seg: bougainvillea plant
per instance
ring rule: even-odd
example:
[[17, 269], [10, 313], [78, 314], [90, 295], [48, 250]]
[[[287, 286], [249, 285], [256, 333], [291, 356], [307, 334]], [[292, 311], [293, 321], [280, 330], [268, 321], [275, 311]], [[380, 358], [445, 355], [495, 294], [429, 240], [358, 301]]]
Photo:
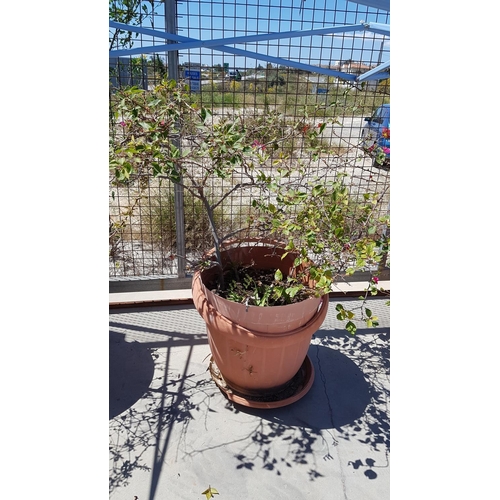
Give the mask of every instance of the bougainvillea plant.
[[[113, 131], [110, 138], [110, 160], [111, 182], [113, 186], [137, 184], [146, 186], [164, 178], [176, 183], [202, 202], [210, 227], [216, 260], [222, 266], [220, 251], [223, 243], [245, 233], [233, 228], [228, 234], [217, 222], [215, 211], [236, 192], [257, 190], [263, 194], [252, 202], [253, 211], [241, 230], [283, 242], [286, 251], [297, 255], [295, 267], [314, 261], [308, 269], [316, 288], [310, 293], [325, 294], [332, 290], [334, 283], [358, 271], [376, 271], [369, 282], [365, 297], [378, 293], [377, 267], [389, 250], [388, 216], [380, 217], [380, 196], [374, 193], [352, 194], [345, 173], [337, 173], [334, 182], [311, 176], [307, 163], [318, 160], [322, 146], [318, 138], [327, 125], [326, 121], [316, 124], [306, 116], [294, 121], [278, 113], [267, 113], [249, 121], [244, 115], [214, 119], [208, 110], [193, 103], [187, 90], [173, 81], [165, 81], [153, 90], [145, 91], [135, 88], [117, 90], [111, 100]], [[298, 289], [306, 286], [300, 280], [274, 274], [276, 281], [262, 294], [269, 298], [278, 295], [292, 301], [298, 296]], [[354, 334], [354, 312], [339, 305], [337, 318], [348, 321], [346, 329]], [[364, 300], [360, 318], [369, 326], [376, 326], [376, 322]], [[295, 158], [296, 151], [305, 151], [300, 158]], [[327, 164], [328, 169], [334, 172], [335, 165]], [[277, 305], [267, 299], [265, 305]], [[217, 192], [212, 186], [218, 181]]]
[[383, 128], [379, 139], [373, 143], [370, 147], [366, 148], [366, 152], [372, 156], [377, 164], [388, 167], [390, 166], [390, 128]]

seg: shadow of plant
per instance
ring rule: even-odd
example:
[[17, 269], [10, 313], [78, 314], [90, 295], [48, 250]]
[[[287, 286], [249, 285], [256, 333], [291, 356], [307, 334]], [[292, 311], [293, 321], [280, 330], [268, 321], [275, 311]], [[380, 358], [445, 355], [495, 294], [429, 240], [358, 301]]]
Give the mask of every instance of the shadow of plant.
[[[294, 474], [300, 474], [312, 481], [328, 475], [330, 470], [325, 464], [329, 462], [364, 473], [367, 479], [377, 479], [377, 467], [388, 467], [389, 439], [389, 329], [358, 330], [355, 337], [342, 330], [321, 330], [316, 333], [309, 349], [309, 357], [314, 367], [315, 380], [311, 389], [302, 399], [289, 406], [271, 410], [259, 410], [236, 405], [225, 400], [210, 377], [197, 365], [197, 374], [192, 373], [190, 361], [194, 346], [206, 342], [198, 332], [188, 335], [145, 326], [137, 326], [115, 322], [114, 329], [137, 330], [139, 338], [151, 341], [127, 345], [127, 349], [135, 349], [134, 382], [125, 384], [130, 390], [125, 399], [109, 409], [113, 417], [110, 421], [110, 492], [128, 484], [135, 471], [149, 471], [151, 475], [150, 499], [154, 496], [168, 448], [182, 458], [203, 455], [209, 450], [222, 449], [235, 459], [235, 469], [242, 471], [266, 470], [279, 476], [292, 467]], [[216, 400], [218, 409], [225, 406], [225, 411], [240, 414], [236, 419], [245, 431], [230, 438], [217, 430], [226, 418], [213, 407]], [[207, 446], [192, 445], [188, 433], [189, 424], [196, 418], [211, 438]], [[188, 354], [183, 364], [173, 371], [170, 357], [179, 345]], [[349, 441], [359, 455], [349, 455], [349, 462], [344, 462], [337, 450], [342, 441]], [[114, 332], [110, 332], [110, 343], [121, 339]], [[151, 363], [154, 363], [154, 374], [151, 380]], [[120, 355], [126, 360], [130, 353]], [[176, 432], [171, 440], [174, 425]]]
[[[290, 406], [271, 410], [260, 410], [227, 403], [227, 408], [235, 413], [242, 412], [259, 417], [259, 422], [241, 452], [236, 454], [237, 469], [253, 470], [260, 468], [281, 474], [282, 468], [297, 465], [310, 465], [308, 472], [310, 481], [323, 476], [318, 470], [316, 459], [318, 449], [324, 450], [323, 461], [335, 460], [336, 454], [333, 450], [341, 440], [356, 440], [366, 447], [366, 452], [376, 452], [377, 460], [380, 452], [385, 458], [385, 464], [375, 465], [376, 459], [367, 456], [345, 464], [356, 469], [364, 468], [366, 478], [375, 479], [377, 475], [374, 469], [378, 467], [387, 467], [390, 442], [389, 435], [388, 385], [389, 369], [389, 335], [386, 331], [376, 332], [371, 328], [369, 336], [362, 330], [354, 337], [345, 332], [333, 331], [323, 331], [314, 339], [308, 353], [315, 370], [315, 381], [310, 391], [302, 399]], [[285, 456], [276, 456], [275, 440], [281, 440], [281, 444], [287, 444]]]
[[[128, 485], [133, 473], [138, 470], [150, 471], [154, 470], [156, 464], [161, 463], [160, 459], [151, 467], [145, 464], [143, 457], [151, 448], [158, 448], [159, 443], [158, 439], [161, 432], [167, 431], [167, 441], [159, 452], [163, 456], [168, 446], [168, 431], [176, 423], [181, 424], [185, 433], [193, 416], [193, 411], [200, 411], [200, 406], [190, 401], [189, 392], [203, 390], [207, 385], [211, 387], [211, 381], [198, 381], [190, 386], [188, 377], [177, 380], [176, 382], [184, 384], [187, 394], [182, 395], [175, 391], [168, 391], [167, 387], [175, 388], [175, 382], [167, 384], [165, 391], [159, 390], [149, 390], [143, 397], [143, 405], [130, 408], [110, 422], [110, 451], [112, 465], [110, 469], [109, 486], [110, 494], [117, 488]], [[153, 481], [159, 477], [159, 471], [153, 475]]]
[[[272, 422], [267, 424], [262, 420], [250, 439], [249, 443], [240, 454], [234, 455], [238, 462], [236, 469], [246, 469], [253, 470], [259, 468], [274, 472], [280, 477], [282, 467], [290, 468], [296, 465], [310, 465], [314, 467], [309, 469], [308, 474], [311, 481], [323, 475], [316, 470], [314, 465], [315, 461], [313, 449], [313, 445], [318, 439], [322, 439], [321, 432], [316, 430], [309, 430], [303, 427], [294, 428], [287, 425]], [[277, 457], [272, 443], [277, 439], [282, 439], [283, 442], [288, 444], [286, 456]]]
[[319, 346], [323, 346], [335, 349], [335, 352], [342, 353], [356, 364], [370, 388], [370, 397], [362, 417], [353, 421], [351, 425], [344, 429], [339, 429], [345, 424], [335, 425], [340, 432], [340, 438], [347, 439], [357, 437], [359, 441], [370, 446], [373, 450], [378, 451], [385, 449], [390, 450], [389, 398], [390, 394], [389, 386], [390, 366], [390, 334], [389, 329], [359, 329], [355, 336], [342, 335], [342, 332], [334, 331], [320, 337], [315, 336]]
[[376, 328], [374, 329], [358, 329], [354, 337], [338, 330], [317, 332], [316, 341], [319, 345], [335, 349], [356, 363], [370, 389], [370, 397], [365, 409], [361, 416], [355, 419], [348, 425], [335, 425], [338, 438], [345, 440], [355, 440], [367, 446], [365, 457], [346, 463], [355, 470], [364, 470], [364, 475], [369, 479], [377, 479], [376, 469], [388, 467], [390, 447], [390, 413], [389, 409], [390, 389], [389, 381], [390, 373], [390, 328]]
[[[164, 457], [168, 447], [173, 425], [179, 423], [185, 435], [194, 413], [203, 407], [203, 399], [211, 396], [204, 392], [211, 388], [211, 393], [216, 392], [210, 379], [194, 380], [195, 374], [188, 372], [189, 362], [195, 345], [206, 344], [206, 338], [197, 334], [186, 335], [148, 327], [139, 327], [131, 324], [110, 322], [111, 327], [124, 328], [128, 331], [146, 335], [161, 335], [160, 340], [149, 342], [125, 342], [123, 334], [116, 331], [110, 331], [110, 403], [109, 446], [110, 456], [109, 489], [110, 493], [121, 487], [128, 485], [134, 472], [141, 470], [152, 472], [151, 493], [152, 498], [160, 475]], [[172, 348], [180, 346], [188, 347], [188, 353], [183, 373], [174, 373], [170, 368], [170, 359]], [[151, 449], [155, 450], [155, 458], [152, 464], [150, 456], [146, 458]]]

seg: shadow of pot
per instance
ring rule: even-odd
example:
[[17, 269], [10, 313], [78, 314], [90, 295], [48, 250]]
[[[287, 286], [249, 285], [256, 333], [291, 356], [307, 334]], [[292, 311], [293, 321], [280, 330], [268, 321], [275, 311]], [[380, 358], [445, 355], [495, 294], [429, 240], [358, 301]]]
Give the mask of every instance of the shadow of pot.
[[313, 364], [316, 375], [316, 380], [307, 396], [288, 408], [279, 408], [271, 413], [267, 411], [253, 408], [246, 408], [237, 404], [237, 410], [260, 417], [271, 422], [277, 423], [290, 427], [304, 427], [315, 430], [322, 429], [340, 428], [347, 425], [354, 425], [366, 412], [373, 403], [375, 394], [373, 389], [358, 366], [350, 359], [338, 350], [318, 345], [311, 345], [308, 354]]
[[148, 390], [152, 381], [154, 372], [154, 362], [150, 350], [138, 342], [125, 342], [124, 335], [109, 331], [109, 418], [110, 420], [134, 405]]

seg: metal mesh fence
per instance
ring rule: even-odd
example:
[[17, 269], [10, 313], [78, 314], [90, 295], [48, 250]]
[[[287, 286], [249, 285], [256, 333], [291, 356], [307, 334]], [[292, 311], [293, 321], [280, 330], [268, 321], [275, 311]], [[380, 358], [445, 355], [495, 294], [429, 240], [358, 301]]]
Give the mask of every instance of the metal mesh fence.
[[[149, 2], [116, 0], [110, 3], [110, 20], [146, 28], [141, 34], [110, 27], [110, 51], [130, 50], [128, 55], [110, 55], [110, 107], [114, 88], [132, 85], [151, 90], [165, 78], [172, 77], [189, 85], [193, 101], [211, 110], [213, 121], [225, 118], [264, 122], [271, 114], [279, 115], [284, 121], [307, 115], [303, 137], [283, 144], [286, 153], [308, 161], [309, 173], [327, 179], [341, 172], [348, 174], [348, 181], [353, 197], [368, 192], [379, 193], [383, 201], [380, 205], [381, 212], [389, 212], [389, 164], [380, 165], [360, 146], [366, 121], [381, 105], [390, 103], [390, 82], [388, 78], [370, 80], [360, 83], [334, 74], [362, 75], [389, 58], [389, 37], [372, 32], [352, 31], [329, 34], [315, 34], [320, 29], [373, 23], [390, 24], [390, 14], [359, 3], [337, 0], [245, 0], [221, 1], [209, 0]], [[120, 280], [141, 277], [173, 277], [184, 272], [179, 266], [179, 221], [183, 219], [182, 238], [188, 260], [195, 259], [212, 246], [206, 213], [197, 199], [184, 192], [181, 218], [175, 216], [176, 202], [175, 186], [170, 181], [154, 179], [117, 186], [110, 177], [110, 280]], [[230, 232], [232, 228], [244, 226], [253, 200], [259, 193], [242, 191], [226, 199], [217, 211], [218, 223]], [[307, 129], [329, 121], [321, 136], [322, 152], [320, 159], [314, 162], [308, 155]], [[236, 184], [238, 179], [235, 173], [232, 178], [215, 182], [211, 188], [215, 193], [225, 183]], [[120, 119], [111, 114], [110, 130], [111, 138], [119, 131]], [[179, 39], [167, 40], [148, 31], [174, 33]], [[194, 131], [188, 131], [180, 140], [182, 148], [190, 148], [189, 135]], [[174, 43], [185, 44], [177, 53], [165, 47]], [[275, 38], [260, 41], [257, 36], [275, 34]], [[264, 143], [268, 137], [254, 138]], [[208, 41], [200, 46], [199, 40]]]

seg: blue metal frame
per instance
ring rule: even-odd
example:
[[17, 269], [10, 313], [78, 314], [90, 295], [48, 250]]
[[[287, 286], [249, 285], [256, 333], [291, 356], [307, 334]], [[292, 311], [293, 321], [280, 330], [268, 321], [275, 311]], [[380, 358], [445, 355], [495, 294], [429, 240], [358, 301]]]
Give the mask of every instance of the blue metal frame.
[[378, 76], [387, 74], [388, 76], [387, 76], [383, 78], [388, 78], [390, 73], [380, 73], [384, 70], [388, 69], [390, 66], [390, 61], [386, 62], [381, 64], [365, 73], [364, 73], [357, 78], [356, 81], [361, 82], [369, 80], [378, 79], [382, 79]]
[[390, 11], [390, 0], [348, 0], [353, 3], [360, 4], [376, 9], [382, 10], [388, 12]]
[[294, 31], [224, 38], [211, 40], [201, 40], [141, 27], [128, 25], [109, 20], [109, 27], [129, 31], [177, 42], [173, 44], [166, 44], [128, 49], [113, 50], [109, 52], [109, 57], [121, 57], [163, 51], [175, 51], [205, 47], [218, 51], [265, 61], [298, 69], [340, 78], [354, 82], [360, 82], [369, 80], [379, 80], [387, 78], [391, 75], [383, 71], [390, 67], [390, 62], [385, 62], [361, 76], [354, 75], [329, 69], [245, 50], [229, 47], [227, 45], [248, 43], [260, 41], [266, 41], [278, 39], [361, 31], [365, 31], [390, 36], [390, 27], [384, 24], [376, 23], [364, 23], [356, 25], [300, 31]]

